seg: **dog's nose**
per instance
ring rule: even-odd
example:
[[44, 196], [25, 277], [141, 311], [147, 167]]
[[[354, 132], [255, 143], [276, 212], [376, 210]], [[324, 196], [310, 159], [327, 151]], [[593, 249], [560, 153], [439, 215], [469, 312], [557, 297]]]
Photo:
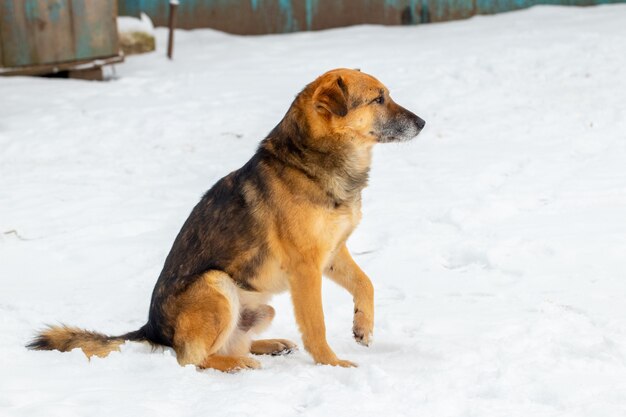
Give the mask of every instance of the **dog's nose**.
[[424, 128], [426, 122], [422, 119], [416, 116], [417, 120], [417, 125], [420, 131], [421, 130]]

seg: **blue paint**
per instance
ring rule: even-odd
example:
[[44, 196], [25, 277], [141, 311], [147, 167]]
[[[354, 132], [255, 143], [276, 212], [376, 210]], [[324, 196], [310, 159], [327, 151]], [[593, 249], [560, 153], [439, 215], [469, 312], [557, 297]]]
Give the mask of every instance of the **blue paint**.
[[26, 0], [24, 3], [24, 9], [25, 15], [28, 20], [36, 20], [39, 16], [39, 5], [37, 0]]
[[419, 23], [416, 18], [417, 14], [417, 10], [418, 0], [410, 0], [409, 4], [408, 8], [409, 7], [411, 19], [410, 24], [415, 24]]
[[[466, 18], [476, 14], [475, 0], [431, 0], [428, 3], [428, 13], [429, 21], [441, 21], [450, 20], [456, 18]], [[485, 0], [492, 3], [500, 1], [521, 1], [519, 0]], [[533, 0], [520, 0], [523, 1], [535, 1]], [[476, 0], [479, 2], [482, 0]]]
[[74, 45], [76, 58], [81, 59], [89, 58], [94, 55], [93, 47], [91, 43], [92, 39], [85, 34], [90, 32], [89, 28], [84, 26], [86, 22], [83, 18], [79, 19], [76, 19], [77, 16], [85, 16], [86, 10], [86, 2], [91, 0], [72, 0], [72, 11], [74, 15], [75, 24], [80, 25], [82, 29], [78, 31], [82, 36], [76, 36], [74, 40]]
[[[118, 0], [118, 6], [120, 11], [120, 15], [126, 15], [139, 17], [142, 10], [142, 4], [141, 0]], [[150, 14], [154, 14], [156, 10], [156, 6], [155, 2], [150, 2], [152, 7], [147, 8], [149, 9], [143, 10]]]
[[420, 21], [423, 23], [427, 23], [431, 21], [430, 16], [429, 1], [427, 0], [422, 0], [420, 17]]
[[292, 2], [291, 0], [279, 0], [278, 2], [280, 10], [282, 11], [285, 16], [284, 32], [291, 32], [297, 30], [294, 24], [294, 20]]
[[64, 0], [63, 5], [60, 3], [52, 3], [48, 8], [48, 18], [53, 22], [57, 22], [60, 18], [61, 10], [63, 7], [67, 7], [67, 5], [65, 1]]
[[311, 30], [312, 28], [313, 16], [317, 13], [318, 5], [318, 0], [306, 0], [305, 6], [306, 18], [306, 26], [307, 30]]
[[13, 0], [4, 0], [4, 2], [2, 6], [3, 10], [3, 20], [5, 24], [9, 24], [12, 20], [12, 16], [14, 15], [14, 4]]
[[26, 65], [33, 61], [30, 56], [30, 48], [24, 46], [29, 44], [28, 35], [24, 26], [15, 24], [15, 16], [20, 12], [16, 10], [14, 0], [4, 0], [1, 6], [3, 9], [2, 33], [3, 37], [0, 38], [0, 42], [3, 42], [2, 49], [3, 56], [0, 59], [0, 63], [4, 66], [17, 66]]
[[[523, 8], [539, 4], [587, 5], [626, 2], [626, 0], [326, 0], [322, 2], [318, 0], [182, 0], [179, 9], [178, 21], [180, 27], [209, 27], [216, 24], [212, 17], [216, 11], [219, 16], [237, 15], [238, 11], [245, 8], [254, 12], [249, 20], [241, 22], [239, 31], [244, 34], [249, 30], [254, 33], [285, 32], [295, 31], [301, 29], [312, 30], [314, 25], [321, 26], [328, 11], [320, 9], [321, 5], [328, 5], [331, 1], [341, 4], [357, 16], [375, 5], [384, 5], [384, 13], [380, 18], [380, 22], [389, 21], [389, 18], [409, 7], [412, 13], [414, 23], [449, 20], [455, 18], [468, 17], [475, 14], [495, 13]], [[167, 25], [169, 10], [166, 0], [117, 0], [120, 15], [131, 15], [138, 16], [140, 11], [146, 12], [157, 25]], [[278, 14], [270, 14], [270, 10], [277, 10]], [[26, 2], [33, 2], [33, 0], [20, 0]], [[367, 19], [373, 19], [370, 13]]]
[[76, 18], [83, 19], [85, 14], [84, 0], [68, 0], [72, 2], [72, 8], [71, 12], [73, 17], [73, 20], [76, 20]]
[[[118, 48], [114, 38], [109, 35], [114, 32], [114, 2], [107, 0], [0, 0], [2, 36], [0, 48], [3, 56], [0, 60], [0, 66], [16, 67], [30, 65], [46, 64], [55, 62], [80, 60], [112, 55], [116, 53]], [[42, 49], [42, 45], [47, 48], [48, 42], [54, 38], [57, 42], [52, 49]]]

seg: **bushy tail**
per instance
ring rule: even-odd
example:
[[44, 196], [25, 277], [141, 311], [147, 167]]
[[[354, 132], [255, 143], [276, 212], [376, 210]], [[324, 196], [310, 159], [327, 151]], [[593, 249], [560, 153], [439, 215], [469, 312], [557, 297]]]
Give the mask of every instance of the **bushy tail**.
[[147, 339], [142, 329], [119, 336], [109, 336], [95, 332], [62, 325], [60, 326], [49, 326], [44, 330], [38, 333], [35, 337], [26, 347], [33, 350], [58, 350], [62, 352], [70, 351], [76, 348], [81, 348], [88, 358], [92, 356], [105, 357], [112, 351], [120, 351], [119, 346], [126, 341], [143, 341]]

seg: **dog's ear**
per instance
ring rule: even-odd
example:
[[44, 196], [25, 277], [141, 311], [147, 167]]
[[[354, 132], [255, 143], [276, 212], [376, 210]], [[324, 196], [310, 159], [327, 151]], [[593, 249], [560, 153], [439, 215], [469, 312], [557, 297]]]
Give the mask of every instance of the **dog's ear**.
[[331, 113], [337, 116], [343, 117], [348, 113], [347, 100], [347, 88], [341, 77], [339, 77], [332, 84], [319, 87], [315, 92], [313, 98], [313, 102], [317, 111], [321, 113]]

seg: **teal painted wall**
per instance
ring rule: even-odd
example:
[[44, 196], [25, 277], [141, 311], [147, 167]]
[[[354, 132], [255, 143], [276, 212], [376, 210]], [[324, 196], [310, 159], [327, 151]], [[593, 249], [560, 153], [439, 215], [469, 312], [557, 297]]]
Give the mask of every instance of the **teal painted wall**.
[[[540, 4], [556, 4], [585, 6], [609, 3], [620, 3], [626, 0], [180, 0], [178, 16], [178, 27], [186, 28], [210, 27], [233, 33], [248, 34], [277, 33], [323, 29], [358, 24], [414, 24], [466, 18], [476, 14], [490, 14], [514, 10]], [[169, 12], [169, 0], [118, 0], [119, 14], [137, 16], [142, 11], [146, 12], [157, 25], [166, 25]]]

